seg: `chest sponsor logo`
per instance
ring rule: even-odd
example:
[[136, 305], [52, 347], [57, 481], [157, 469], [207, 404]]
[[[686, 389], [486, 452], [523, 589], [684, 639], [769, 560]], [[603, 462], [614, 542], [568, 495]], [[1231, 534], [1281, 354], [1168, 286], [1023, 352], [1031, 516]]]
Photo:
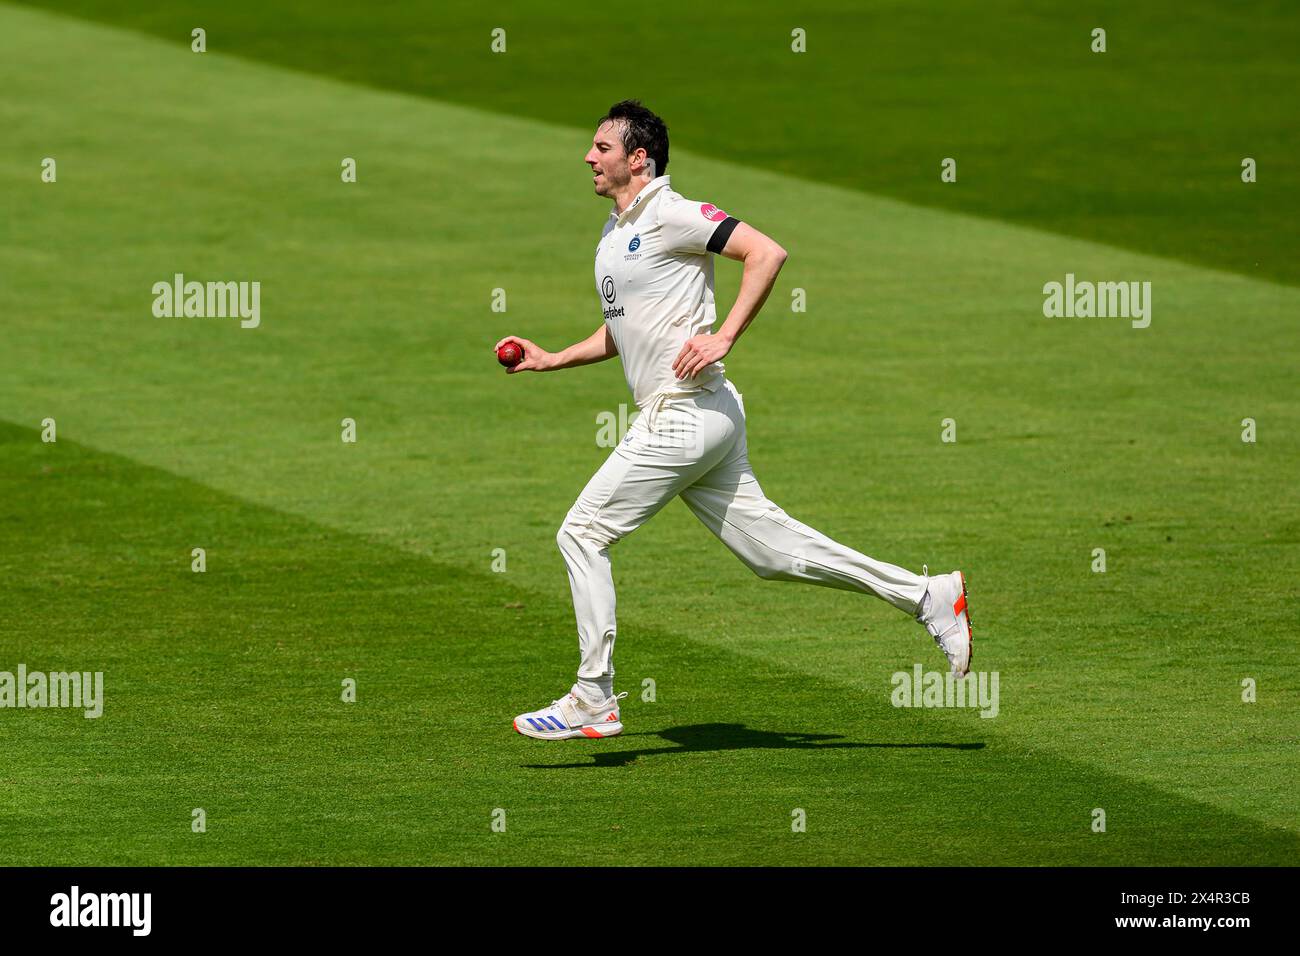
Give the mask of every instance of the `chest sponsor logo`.
[[727, 218], [727, 214], [712, 204], [707, 203], [700, 205], [700, 213], [708, 220], [714, 222], [721, 222]]
[[[614, 280], [611, 275], [606, 275], [601, 283], [601, 292], [602, 296], [607, 303], [613, 303], [617, 294]], [[603, 315], [606, 320], [624, 316], [624, 310], [622, 306], [615, 307], [611, 305], [603, 309]]]

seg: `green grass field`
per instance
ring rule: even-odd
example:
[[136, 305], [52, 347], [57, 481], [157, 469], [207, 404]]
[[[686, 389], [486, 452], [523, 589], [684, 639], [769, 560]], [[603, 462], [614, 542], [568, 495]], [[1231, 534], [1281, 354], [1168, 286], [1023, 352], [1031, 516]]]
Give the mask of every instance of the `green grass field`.
[[[448, 5], [404, 11], [230, 3], [211, 10], [126, 13], [101, 0], [0, 6], [0, 322], [0, 669], [104, 671], [105, 714], [0, 708], [0, 864], [1295, 864], [1299, 850], [1300, 460], [1297, 122], [1280, 90], [1296, 88], [1300, 14], [1279, 3], [1228, 13], [1210, 4], [1099, 5], [1084, 19], [1023, 4], [890, 5], [853, 17], [826, 3], [806, 16], [670, 3], [633, 45], [668, 49], [657, 70], [620, 61], [605, 18]], [[590, 258], [607, 210], [581, 164], [596, 116], [628, 94], [664, 112], [673, 131], [672, 184], [768, 231], [792, 253], [768, 306], [727, 361], [748, 408], [750, 451], [766, 492], [795, 517], [882, 560], [967, 571], [976, 625], [975, 669], [1000, 673], [1000, 713], [891, 707], [891, 674], [943, 661], [921, 628], [881, 602], [843, 592], [760, 582], [675, 503], [614, 550], [627, 733], [614, 741], [543, 743], [513, 734], [509, 718], [563, 693], [578, 661], [568, 587], [553, 533], [607, 450], [596, 445], [597, 415], [631, 404], [617, 362], [555, 375], [505, 377], [489, 348], [509, 332], [558, 349], [599, 325]], [[155, 318], [151, 286], [180, 272], [190, 279], [261, 281], [261, 327], [241, 330], [237, 319]], [[1065, 277], [1152, 282], [1153, 320], [1044, 318], [1042, 286]], [[719, 261], [719, 300], [730, 303], [740, 267]], [[1095, 25], [1111, 25], [1107, 54], [1087, 52]], [[808, 28], [808, 54], [789, 51], [793, 26]], [[508, 53], [488, 52], [494, 26], [508, 29]], [[944, 156], [958, 157], [958, 182], [939, 183]], [[1240, 182], [1242, 157], [1259, 160], [1259, 182]], [[189, 51], [193, 26], [208, 29], [208, 53]], [[342, 158], [357, 159], [358, 182], [340, 182]], [[57, 159], [57, 183], [41, 182], [42, 158]], [[942, 419], [956, 419], [958, 441], [940, 442]], [[207, 572], [190, 571], [194, 547], [206, 548]]]

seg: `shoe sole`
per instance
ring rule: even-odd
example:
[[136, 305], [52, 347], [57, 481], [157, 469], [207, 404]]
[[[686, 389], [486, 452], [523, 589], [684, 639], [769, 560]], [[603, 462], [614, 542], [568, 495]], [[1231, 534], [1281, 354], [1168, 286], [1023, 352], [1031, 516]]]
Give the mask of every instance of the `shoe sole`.
[[962, 613], [965, 614], [968, 637], [968, 653], [965, 672], [959, 677], [965, 677], [970, 671], [970, 667], [973, 660], [973, 621], [971, 617], [966, 580], [963, 572], [958, 571], [962, 586]]
[[579, 728], [571, 728], [561, 731], [544, 732], [521, 728], [516, 720], [512, 721], [513, 729], [520, 734], [536, 739], [551, 740], [558, 740], [582, 738], [600, 739], [619, 735], [624, 729], [621, 721], [610, 722], [596, 726], [586, 726]]

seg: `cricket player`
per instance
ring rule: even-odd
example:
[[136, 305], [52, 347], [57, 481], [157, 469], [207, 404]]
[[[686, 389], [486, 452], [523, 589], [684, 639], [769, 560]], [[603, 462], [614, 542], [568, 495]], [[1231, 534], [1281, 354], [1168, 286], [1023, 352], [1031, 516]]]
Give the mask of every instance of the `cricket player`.
[[[557, 541], [567, 567], [579, 639], [580, 665], [570, 693], [543, 708], [513, 718], [517, 732], [540, 739], [603, 738], [622, 732], [619, 702], [627, 693], [614, 694], [615, 594], [608, 550], [677, 497], [746, 565], [762, 579], [795, 581], [875, 595], [916, 618], [940, 646], [957, 678], [968, 673], [973, 648], [964, 574], [920, 575], [858, 552], [793, 519], [765, 496], [748, 460], [743, 398], [726, 376], [723, 362], [767, 298], [788, 254], [777, 242], [712, 204], [688, 199], [672, 189], [668, 174], [669, 142], [666, 123], [636, 100], [616, 103], [599, 122], [585, 161], [591, 168], [595, 193], [614, 203], [595, 251], [594, 280], [605, 320], [588, 338], [554, 354], [517, 335], [502, 339], [495, 348], [514, 342], [525, 356], [509, 373], [553, 371], [600, 362], [618, 355], [640, 413], [624, 438], [583, 489], [558, 530]], [[740, 291], [720, 328], [715, 330], [714, 255], [743, 263]]]

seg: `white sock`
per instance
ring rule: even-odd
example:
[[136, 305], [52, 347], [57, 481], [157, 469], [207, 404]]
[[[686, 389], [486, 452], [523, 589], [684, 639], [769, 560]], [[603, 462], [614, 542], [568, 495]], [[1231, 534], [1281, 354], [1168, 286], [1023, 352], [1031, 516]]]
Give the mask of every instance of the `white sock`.
[[604, 703], [612, 694], [612, 676], [593, 679], [578, 678], [576, 686], [579, 694], [589, 705], [598, 706]]

